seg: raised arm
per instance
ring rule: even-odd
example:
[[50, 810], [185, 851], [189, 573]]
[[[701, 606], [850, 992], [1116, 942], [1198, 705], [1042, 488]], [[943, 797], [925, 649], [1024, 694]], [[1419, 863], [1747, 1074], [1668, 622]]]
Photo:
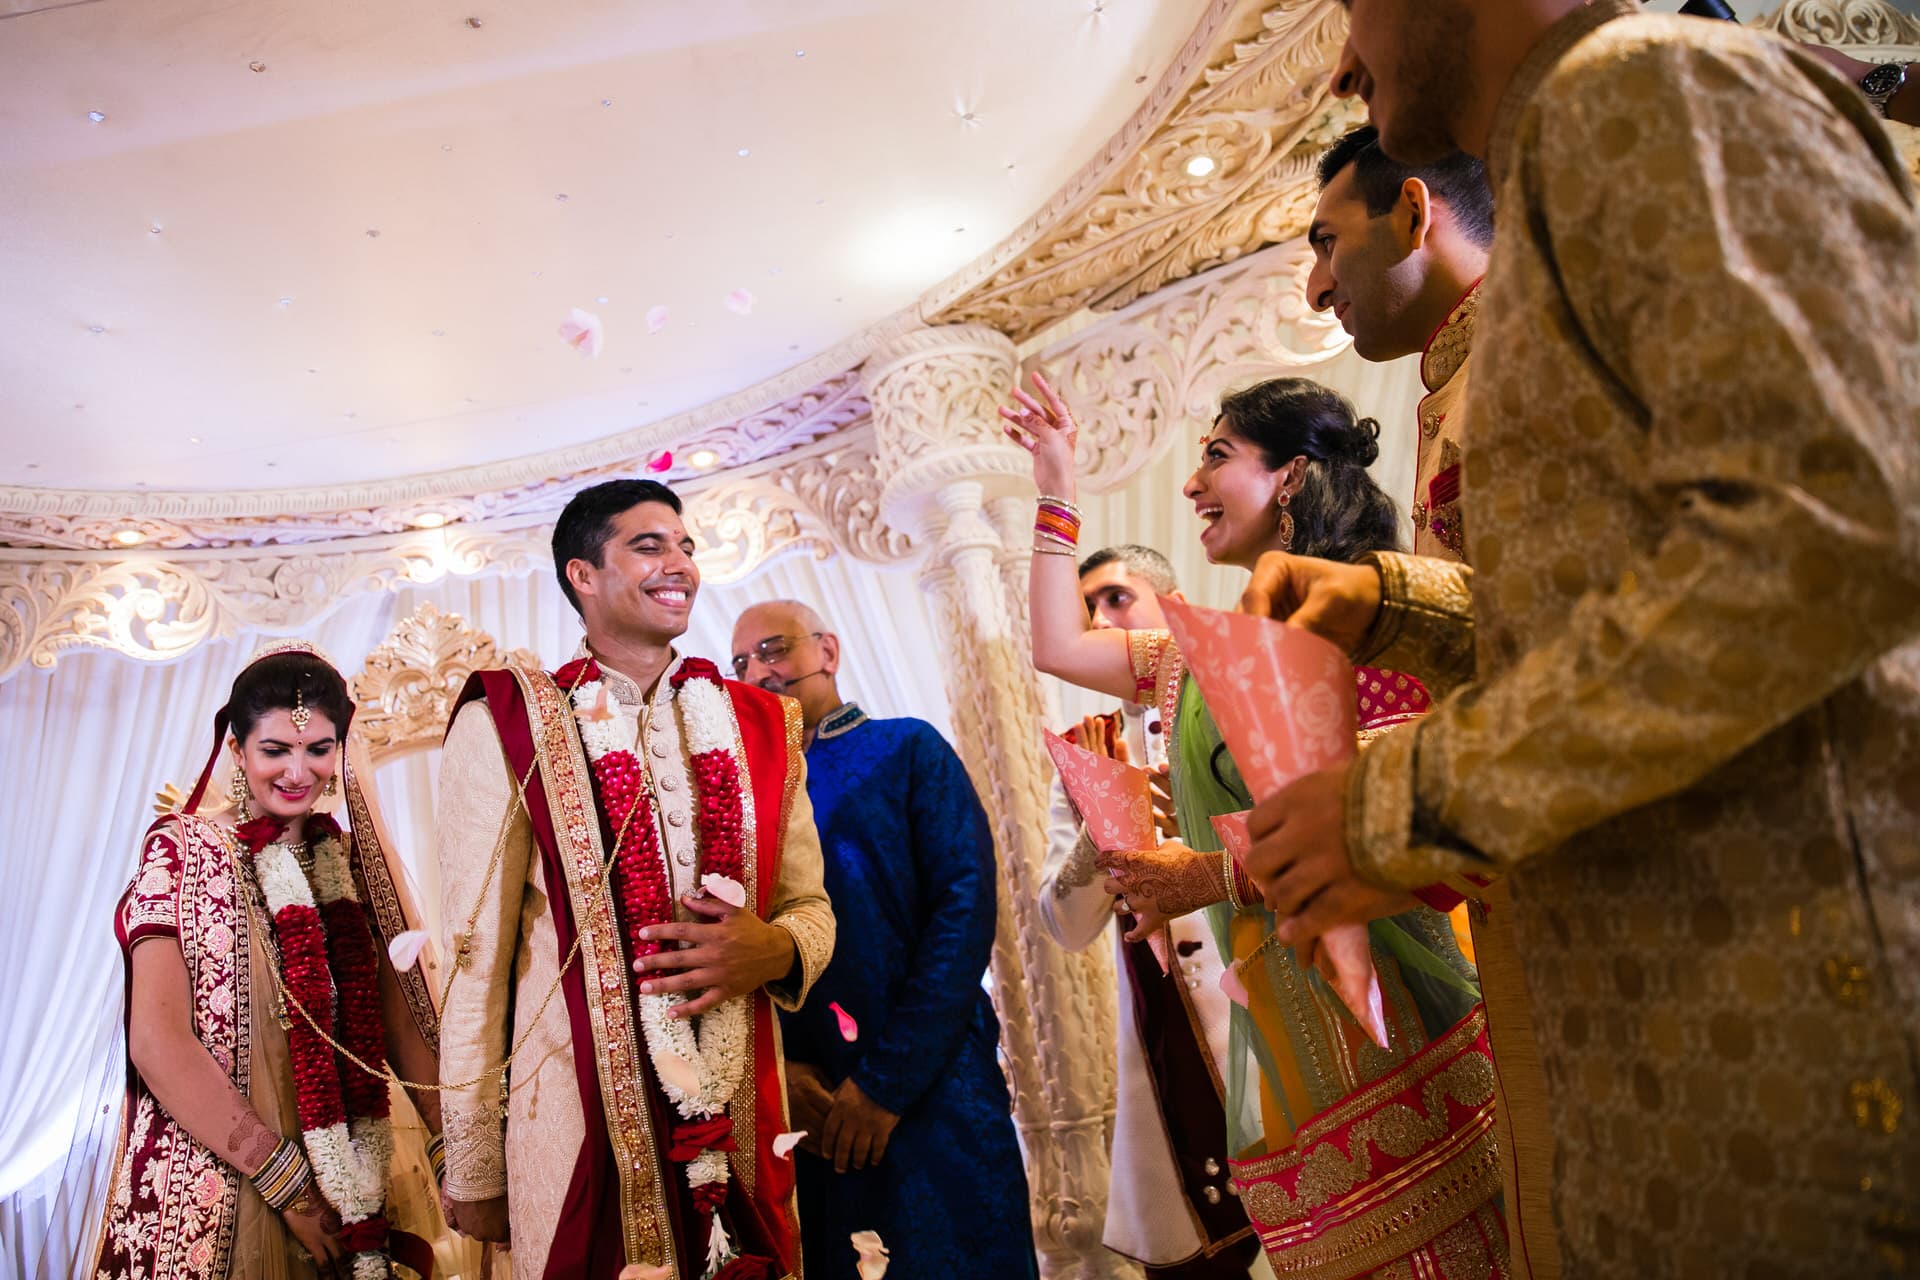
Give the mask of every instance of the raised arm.
[[[1132, 701], [1139, 699], [1124, 631], [1093, 631], [1080, 593], [1077, 551], [1036, 533], [1030, 571], [1030, 627], [1035, 668], [1076, 685]], [[1007, 436], [1033, 456], [1035, 482], [1042, 499], [1053, 498], [1069, 505], [1077, 501], [1074, 452], [1078, 429], [1068, 406], [1037, 371], [1030, 376], [1039, 399], [1016, 388], [1013, 393], [1017, 404], [1000, 408]]]

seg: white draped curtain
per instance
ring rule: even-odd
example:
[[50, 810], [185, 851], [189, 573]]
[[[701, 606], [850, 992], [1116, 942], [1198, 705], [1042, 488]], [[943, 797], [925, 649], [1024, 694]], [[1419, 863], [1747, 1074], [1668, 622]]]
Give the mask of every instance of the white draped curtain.
[[[267, 635], [247, 634], [204, 645], [172, 665], [147, 665], [103, 652], [70, 653], [52, 672], [29, 669], [0, 684], [0, 880], [8, 889], [0, 908], [0, 1275], [44, 1280], [80, 1274], [102, 1206], [122, 1082], [122, 965], [112, 938], [112, 912], [134, 866], [155, 793], [164, 783], [190, 785], [211, 746], [212, 719], [241, 663]], [[792, 596], [818, 607], [842, 639], [841, 692], [876, 715], [915, 715], [948, 732], [949, 709], [941, 678], [941, 646], [913, 569], [789, 556], [740, 583], [704, 588], [682, 650], [726, 662], [733, 618], [750, 602]], [[503, 648], [530, 648], [551, 666], [569, 657], [580, 638], [578, 622], [549, 574], [520, 577], [451, 578], [390, 594], [352, 596], [304, 632], [352, 675], [397, 621], [427, 601], [491, 634]], [[1231, 605], [1243, 575], [1203, 564], [1191, 506], [1177, 492], [1196, 460], [1197, 424], [1118, 492], [1084, 498], [1086, 547], [1127, 540], [1167, 551], [1188, 594], [1204, 604]], [[1388, 426], [1377, 474], [1398, 498], [1411, 490], [1416, 375], [1409, 365], [1366, 366], [1348, 353], [1316, 373]], [[423, 752], [380, 769], [383, 804], [428, 906], [438, 897], [431, 841], [435, 755]], [[1060, 702], [1070, 716], [1098, 708], [1098, 700], [1068, 690]]]

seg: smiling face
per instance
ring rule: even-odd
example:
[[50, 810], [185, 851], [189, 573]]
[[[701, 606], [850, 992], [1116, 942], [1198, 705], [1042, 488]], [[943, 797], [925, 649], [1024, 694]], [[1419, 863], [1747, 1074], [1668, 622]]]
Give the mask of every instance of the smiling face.
[[1389, 212], [1373, 217], [1358, 187], [1355, 165], [1339, 172], [1322, 192], [1307, 235], [1315, 260], [1307, 284], [1307, 299], [1316, 310], [1331, 311], [1354, 341], [1355, 350], [1366, 361], [1385, 361], [1420, 350], [1427, 334], [1411, 317], [1418, 299], [1423, 278], [1422, 263], [1409, 235], [1399, 234], [1402, 225], [1410, 230], [1416, 217], [1427, 217], [1424, 184], [1410, 178], [1407, 186], [1418, 190], [1404, 194]]
[[617, 636], [632, 644], [669, 644], [686, 631], [700, 576], [693, 559], [694, 545], [680, 516], [664, 503], [644, 502], [615, 516], [597, 564], [578, 558], [568, 561], [565, 571], [578, 599], [588, 636]]
[[276, 708], [262, 715], [244, 743], [229, 736], [228, 747], [247, 780], [254, 813], [289, 821], [309, 814], [324, 787], [340, 766], [336, 725], [325, 713], [310, 709], [304, 730], [295, 725], [290, 709]]
[[1460, 147], [1454, 136], [1454, 114], [1460, 103], [1474, 98], [1474, 70], [1469, 51], [1475, 28], [1476, 6], [1469, 0], [1343, 0], [1349, 12], [1349, 34], [1334, 73], [1333, 84], [1338, 96], [1358, 96], [1365, 101], [1386, 153], [1406, 165], [1432, 164]]
[[1201, 462], [1182, 489], [1205, 525], [1199, 541], [1210, 562], [1251, 568], [1262, 553], [1279, 547], [1281, 492], [1291, 493], [1295, 463], [1291, 462], [1277, 470], [1270, 468], [1260, 447], [1233, 432], [1224, 418], [1214, 426], [1202, 443]]

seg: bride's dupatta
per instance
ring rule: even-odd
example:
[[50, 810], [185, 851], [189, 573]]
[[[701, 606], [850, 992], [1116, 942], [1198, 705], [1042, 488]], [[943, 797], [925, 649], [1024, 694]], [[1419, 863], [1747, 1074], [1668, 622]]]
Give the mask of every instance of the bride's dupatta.
[[[1507, 1274], [1506, 1243], [1497, 1207], [1499, 1172], [1493, 1133], [1493, 1073], [1472, 969], [1460, 955], [1445, 915], [1425, 908], [1367, 926], [1388, 1034], [1387, 1048], [1378, 1047], [1317, 972], [1300, 966], [1274, 936], [1277, 920], [1257, 904], [1243, 911], [1222, 903], [1206, 910], [1223, 954], [1231, 958], [1247, 999], [1232, 1009], [1226, 1093], [1234, 1184], [1278, 1275], [1344, 1280], [1381, 1272], [1451, 1278]], [[1172, 733], [1172, 785], [1184, 841], [1200, 851], [1221, 849], [1210, 819], [1251, 808], [1253, 800], [1168, 632], [1134, 632], [1128, 636], [1141, 701], [1158, 701]], [[1372, 714], [1360, 722], [1361, 735], [1407, 716], [1407, 698], [1387, 703], [1372, 684], [1401, 693], [1394, 673], [1360, 671], [1355, 695]]]

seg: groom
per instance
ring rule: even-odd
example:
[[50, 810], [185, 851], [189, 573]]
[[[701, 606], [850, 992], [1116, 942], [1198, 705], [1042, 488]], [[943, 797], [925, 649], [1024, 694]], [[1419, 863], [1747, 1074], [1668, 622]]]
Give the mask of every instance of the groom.
[[444, 941], [455, 966], [441, 1017], [448, 1192], [457, 1229], [486, 1240], [510, 1240], [518, 1276], [614, 1278], [627, 1263], [659, 1269], [649, 1274], [693, 1280], [719, 1260], [724, 1280], [777, 1280], [799, 1270], [792, 1167], [770, 1145], [788, 1126], [773, 1008], [796, 1009], [832, 954], [834, 929], [805, 779], [798, 705], [720, 676], [711, 663], [675, 653], [700, 583], [676, 494], [653, 480], [618, 480], [582, 490], [563, 510], [552, 537], [556, 571], [587, 632], [583, 652], [554, 675], [507, 670], [476, 673], [464, 690], [444, 748], [438, 809]]

